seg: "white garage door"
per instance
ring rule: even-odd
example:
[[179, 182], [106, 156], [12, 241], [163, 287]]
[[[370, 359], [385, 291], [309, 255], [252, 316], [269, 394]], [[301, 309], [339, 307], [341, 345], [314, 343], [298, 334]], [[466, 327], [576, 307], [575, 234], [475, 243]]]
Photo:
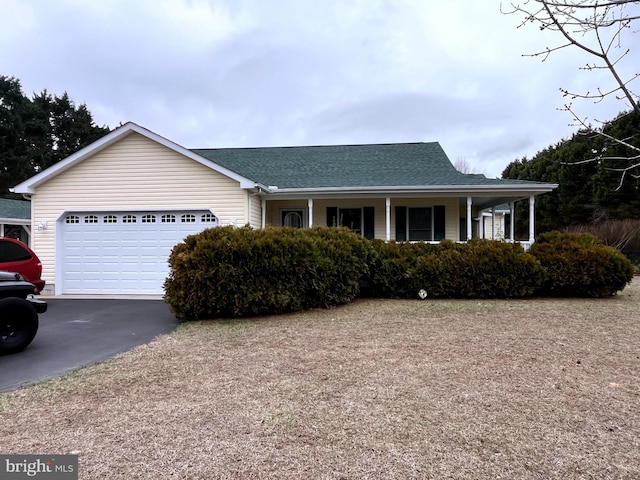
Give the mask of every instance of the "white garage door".
[[168, 258], [172, 248], [187, 236], [218, 225], [218, 219], [210, 211], [186, 211], [178, 212], [81, 212], [68, 214], [62, 219], [60, 248], [62, 252], [60, 265], [63, 294], [163, 294], [163, 283], [169, 272]]

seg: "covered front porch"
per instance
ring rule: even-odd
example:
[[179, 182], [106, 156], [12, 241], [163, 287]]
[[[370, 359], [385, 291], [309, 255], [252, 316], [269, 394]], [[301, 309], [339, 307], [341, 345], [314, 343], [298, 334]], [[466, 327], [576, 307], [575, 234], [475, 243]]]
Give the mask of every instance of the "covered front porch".
[[[455, 196], [440, 192], [427, 196], [422, 192], [390, 192], [384, 196], [368, 193], [339, 195], [334, 192], [317, 193], [306, 195], [293, 194], [265, 195], [261, 196], [261, 227], [272, 226], [284, 226], [307, 228], [319, 225], [326, 226], [343, 226], [366, 238], [390, 241], [407, 241], [438, 242], [444, 239], [458, 242], [476, 238], [488, 238], [520, 242], [526, 249], [533, 243], [535, 236], [535, 193], [524, 196], [515, 192], [504, 192], [500, 195], [485, 193]], [[529, 209], [529, 238], [515, 238], [515, 205], [516, 201], [527, 201]], [[498, 229], [496, 212], [500, 212], [502, 224]], [[508, 210], [505, 215], [505, 204]]]

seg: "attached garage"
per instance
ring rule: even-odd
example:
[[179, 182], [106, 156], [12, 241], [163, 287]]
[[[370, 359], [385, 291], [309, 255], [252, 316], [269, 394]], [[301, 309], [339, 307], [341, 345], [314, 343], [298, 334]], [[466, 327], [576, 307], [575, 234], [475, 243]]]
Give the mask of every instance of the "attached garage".
[[219, 220], [211, 211], [199, 210], [171, 211], [75, 212], [65, 213], [59, 220], [58, 237], [61, 290], [63, 294], [161, 294], [164, 281], [169, 272], [167, 261], [172, 248], [187, 236], [219, 225]]
[[163, 282], [169, 273], [168, 258], [172, 248], [187, 236], [209, 228], [225, 225], [245, 225], [260, 226], [260, 191], [254, 181], [240, 175], [137, 125], [129, 123], [17, 186], [14, 190], [31, 200], [32, 247], [43, 263], [43, 278], [47, 283], [43, 294], [68, 295], [163, 295]]

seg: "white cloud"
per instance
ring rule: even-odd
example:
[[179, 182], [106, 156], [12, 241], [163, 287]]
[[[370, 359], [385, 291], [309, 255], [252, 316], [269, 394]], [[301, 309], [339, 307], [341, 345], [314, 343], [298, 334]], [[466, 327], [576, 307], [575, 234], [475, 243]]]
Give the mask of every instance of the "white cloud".
[[[557, 87], [586, 88], [599, 83], [576, 70], [578, 57], [572, 52], [559, 52], [545, 63], [521, 55], [543, 49], [553, 38], [530, 28], [515, 29], [520, 19], [500, 14], [500, 2], [425, 2], [421, 0], [209, 0], [57, 0], [0, 0], [5, 21], [0, 36], [0, 74], [19, 77], [27, 94], [45, 89], [57, 94], [67, 91], [73, 100], [86, 103], [98, 124], [116, 125], [131, 120], [187, 147], [250, 146], [417, 141], [439, 141], [452, 160], [463, 158], [490, 176], [498, 176], [510, 161], [532, 154], [570, 134], [569, 115], [556, 110], [564, 103]], [[590, 115], [593, 105], [582, 105]]]

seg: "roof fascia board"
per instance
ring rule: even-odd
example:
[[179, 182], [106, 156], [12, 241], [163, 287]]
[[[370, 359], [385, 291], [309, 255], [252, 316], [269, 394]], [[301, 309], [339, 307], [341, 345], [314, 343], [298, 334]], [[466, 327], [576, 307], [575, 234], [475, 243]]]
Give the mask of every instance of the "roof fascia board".
[[25, 218], [18, 218], [2, 217], [4, 218], [0, 218], [0, 223], [3, 224], [27, 224], [27, 225], [31, 223], [31, 219]]
[[255, 182], [196, 154], [189, 150], [163, 137], [132, 122], [129, 122], [118, 128], [84, 148], [14, 187], [13, 192], [24, 194], [33, 194], [37, 186], [49, 180], [87, 158], [101, 151], [125, 137], [133, 133], [137, 133], [170, 149], [238, 182], [243, 189], [254, 188]]
[[466, 196], [466, 195], [498, 193], [502, 195], [517, 196], [546, 193], [554, 190], [559, 185], [555, 184], [513, 185], [469, 185], [453, 186], [449, 185], [433, 186], [391, 187], [337, 187], [315, 188], [298, 188], [275, 189], [271, 187], [268, 192], [271, 196], [316, 195], [320, 196], [341, 194], [379, 194], [410, 194], [449, 195], [453, 194]]

